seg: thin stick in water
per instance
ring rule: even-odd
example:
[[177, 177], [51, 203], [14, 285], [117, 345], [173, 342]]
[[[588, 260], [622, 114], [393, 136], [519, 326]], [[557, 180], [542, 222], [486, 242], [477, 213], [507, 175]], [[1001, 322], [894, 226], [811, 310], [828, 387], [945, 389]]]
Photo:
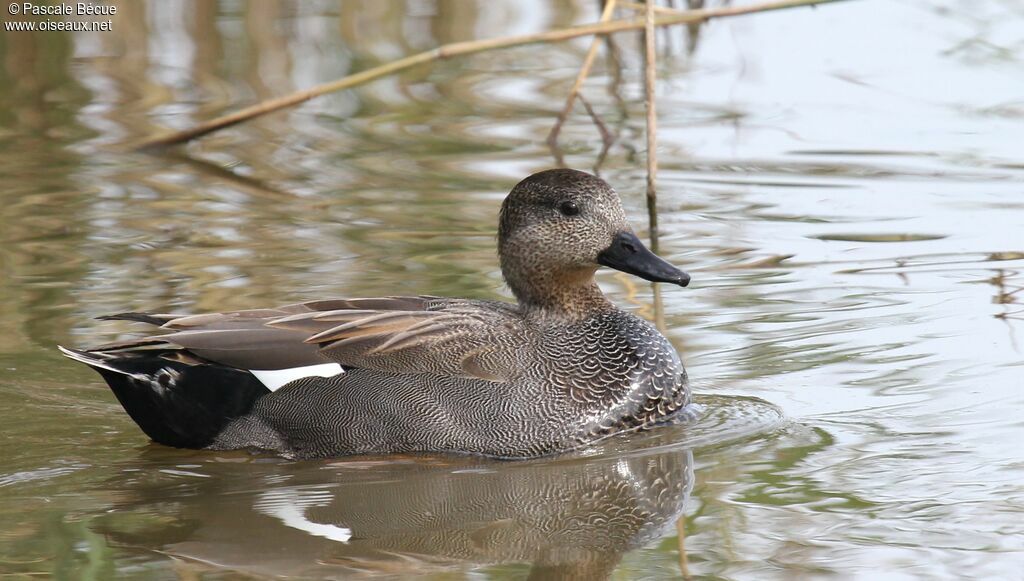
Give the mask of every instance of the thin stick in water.
[[645, 16], [644, 42], [645, 46], [645, 69], [644, 82], [645, 92], [647, 163], [646, 195], [649, 218], [649, 225], [652, 250], [657, 251], [658, 247], [658, 225], [656, 207], [657, 198], [656, 189], [657, 157], [656, 151], [657, 141], [657, 123], [655, 86], [656, 80], [655, 19], [654, 0], [647, 0], [647, 8]]
[[[656, 91], [656, 55], [655, 0], [646, 0], [645, 27], [644, 31], [645, 63], [644, 85], [645, 91], [647, 152], [646, 159], [646, 197], [649, 220], [649, 228], [652, 252], [658, 253], [659, 248], [659, 238], [657, 212], [657, 196], [656, 189], [657, 157], [656, 151], [657, 143]], [[664, 329], [663, 313], [660, 290], [657, 284], [653, 284], [655, 324], [659, 329]]]
[[685, 515], [681, 515], [676, 522], [678, 553], [679, 564], [682, 577], [685, 581], [690, 581], [691, 577], [688, 566], [688, 560], [685, 545], [686, 534], [685, 529], [686, 519]]

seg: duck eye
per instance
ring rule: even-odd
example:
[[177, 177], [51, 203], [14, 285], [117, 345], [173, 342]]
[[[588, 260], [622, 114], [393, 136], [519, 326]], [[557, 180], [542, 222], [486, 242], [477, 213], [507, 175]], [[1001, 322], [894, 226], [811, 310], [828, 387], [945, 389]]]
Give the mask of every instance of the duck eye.
[[563, 215], [568, 216], [574, 216], [580, 213], [580, 209], [578, 205], [574, 202], [570, 201], [565, 201], [560, 204], [558, 209]]

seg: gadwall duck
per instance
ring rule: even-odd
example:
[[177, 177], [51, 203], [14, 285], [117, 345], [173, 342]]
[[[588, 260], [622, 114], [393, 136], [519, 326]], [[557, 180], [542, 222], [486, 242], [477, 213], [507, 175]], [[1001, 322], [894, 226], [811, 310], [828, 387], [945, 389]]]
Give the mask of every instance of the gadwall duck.
[[573, 450], [619, 432], [642, 429], [678, 419], [690, 402], [686, 372], [674, 348], [649, 322], [623, 311], [607, 300], [593, 278], [601, 264], [651, 281], [687, 285], [691, 277], [648, 251], [630, 228], [616, 192], [605, 181], [581, 171], [558, 169], [536, 173], [517, 184], [502, 203], [497, 249], [503, 276], [519, 303], [424, 296], [320, 300], [276, 308], [196, 315], [126, 313], [105, 317], [158, 325], [163, 334], [81, 350], [61, 349], [64, 354], [99, 371], [132, 419], [154, 441], [176, 447], [215, 449], [260, 449], [295, 458], [410, 452], [457, 452], [504, 458], [526, 458]]

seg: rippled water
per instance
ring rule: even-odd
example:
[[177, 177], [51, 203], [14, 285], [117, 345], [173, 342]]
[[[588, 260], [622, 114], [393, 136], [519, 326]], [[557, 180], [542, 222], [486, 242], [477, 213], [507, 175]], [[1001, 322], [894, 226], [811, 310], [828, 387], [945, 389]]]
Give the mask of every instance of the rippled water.
[[[132, 324], [92, 320], [124, 309], [205, 312], [335, 296], [422, 294], [505, 297], [493, 250], [496, 213], [505, 192], [522, 176], [555, 163], [544, 141], [589, 43], [526, 47], [436, 63], [211, 136], [175, 155], [133, 154], [129, 144], [155, 133], [446, 42], [542, 30], [596, 19], [595, 5], [545, 2], [121, 3], [111, 33], [3, 33], [0, 49], [0, 395], [0, 572], [70, 578], [296, 576], [673, 578], [685, 572], [696, 578], [1018, 578], [1024, 564], [1024, 356], [1024, 275], [1024, 9], [1012, 0], [851, 2], [715, 22], [690, 35], [666, 37], [659, 89], [661, 253], [695, 275], [691, 289], [663, 289], [667, 333], [685, 359], [704, 413], [698, 423], [613, 439], [580, 454], [519, 463], [440, 457], [363, 458], [325, 462], [289, 462], [269, 457], [174, 450], [148, 444], [95, 374], [58, 356], [53, 345], [94, 343], [132, 332]], [[584, 94], [618, 138], [599, 170], [621, 193], [638, 230], [645, 224], [642, 103], [636, 38], [620, 36], [621, 80], [601, 58]], [[592, 169], [602, 149], [597, 131], [580, 108], [565, 126], [561, 154], [569, 166]], [[652, 290], [641, 281], [605, 271], [599, 281], [616, 302], [650, 317]]]

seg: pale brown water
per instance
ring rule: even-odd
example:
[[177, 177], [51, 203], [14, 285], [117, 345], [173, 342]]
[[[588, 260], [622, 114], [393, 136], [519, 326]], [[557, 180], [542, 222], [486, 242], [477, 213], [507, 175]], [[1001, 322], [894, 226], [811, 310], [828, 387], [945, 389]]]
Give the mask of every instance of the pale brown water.
[[[379, 458], [315, 462], [173, 450], [148, 444], [94, 373], [57, 355], [54, 345], [100, 343], [135, 328], [92, 318], [125, 309], [194, 312], [246, 308], [323, 297], [422, 293], [504, 298], [493, 249], [496, 213], [503, 195], [520, 177], [555, 163], [543, 141], [576, 73], [588, 41], [494, 52], [427, 66], [208, 137], [177, 156], [137, 155], [126, 146], [140, 138], [445, 42], [547, 29], [595, 19], [594, 5], [544, 2], [122, 3], [111, 33], [3, 33], [0, 49], [0, 379], [0, 573], [80, 578], [396, 577], [513, 579], [526, 577], [643, 578], [784, 579], [1019, 579], [1024, 568], [1024, 305], [1024, 10], [1013, 0], [859, 2], [724, 21], [699, 29], [692, 55], [679, 35], [669, 41], [659, 86], [661, 253], [695, 275], [691, 289], [663, 289], [667, 332], [685, 359], [705, 415], [698, 423], [610, 441], [586, 453], [516, 464], [457, 458]], [[607, 91], [615, 78], [601, 58], [586, 97], [620, 138], [599, 170], [621, 192], [638, 231], [644, 228], [643, 111], [635, 37], [623, 36], [620, 100]], [[601, 151], [597, 132], [580, 109], [564, 129], [566, 164], [589, 170]], [[604, 271], [601, 284], [618, 303], [650, 316], [651, 289], [637, 280]]]

